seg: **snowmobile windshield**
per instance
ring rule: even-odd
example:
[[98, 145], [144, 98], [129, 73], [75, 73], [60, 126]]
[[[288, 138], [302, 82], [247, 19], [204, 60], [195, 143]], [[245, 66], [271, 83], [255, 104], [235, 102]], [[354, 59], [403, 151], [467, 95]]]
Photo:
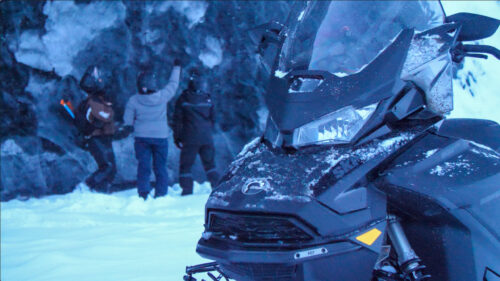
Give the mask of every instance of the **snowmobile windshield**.
[[280, 53], [278, 71], [286, 73], [292, 70], [320, 70], [327, 71], [338, 76], [345, 76], [359, 72], [364, 66], [368, 64], [382, 51], [391, 44], [396, 36], [404, 29], [409, 29], [413, 28], [417, 31], [423, 31], [443, 24], [445, 15], [439, 1], [309, 1], [297, 3], [292, 10], [287, 22], [287, 34]]

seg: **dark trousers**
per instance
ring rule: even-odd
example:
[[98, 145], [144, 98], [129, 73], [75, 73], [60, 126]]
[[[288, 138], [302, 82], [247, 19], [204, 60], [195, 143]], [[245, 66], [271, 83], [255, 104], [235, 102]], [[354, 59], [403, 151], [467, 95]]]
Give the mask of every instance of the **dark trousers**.
[[210, 182], [214, 189], [219, 179], [219, 176], [216, 170], [214, 158], [215, 152], [213, 144], [197, 145], [189, 144], [185, 144], [182, 148], [180, 158], [180, 166], [179, 183], [183, 190], [182, 195], [192, 194], [193, 190], [193, 179], [191, 171], [193, 165], [196, 159], [196, 156], [199, 154], [209, 182]]
[[92, 137], [88, 142], [88, 149], [98, 165], [98, 169], [90, 176], [85, 180], [86, 183], [91, 189], [102, 192], [110, 192], [111, 184], [113, 180], [116, 173], [116, 166], [114, 154], [112, 146], [112, 138], [109, 136], [100, 136], [96, 137]]
[[166, 167], [168, 151], [168, 142], [167, 138], [148, 138], [136, 137], [134, 146], [135, 148], [136, 157], [138, 161], [137, 179], [138, 193], [142, 196], [148, 194], [151, 190], [150, 182], [151, 168], [151, 162], [153, 162], [153, 168], [156, 180], [155, 193], [155, 197], [166, 196], [168, 189], [168, 175]]

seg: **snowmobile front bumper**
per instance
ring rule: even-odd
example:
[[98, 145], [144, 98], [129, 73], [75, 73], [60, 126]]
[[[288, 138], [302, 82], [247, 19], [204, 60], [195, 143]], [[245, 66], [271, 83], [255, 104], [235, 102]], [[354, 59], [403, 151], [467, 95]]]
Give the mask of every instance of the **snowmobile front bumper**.
[[229, 261], [232, 263], [281, 263], [286, 264], [301, 263], [308, 260], [340, 255], [359, 250], [363, 248], [359, 245], [349, 242], [339, 242], [318, 246], [292, 250], [251, 249], [245, 248], [231, 248], [227, 247], [227, 244], [217, 243], [207, 243], [205, 239], [200, 239], [196, 251], [202, 256], [209, 259], [220, 261], [220, 260]]
[[221, 243], [212, 239], [206, 240], [202, 238], [198, 243], [197, 251], [202, 257], [216, 261], [220, 266], [221, 272], [233, 279], [240, 281], [281, 280], [295, 281], [314, 280], [336, 280], [365, 281], [370, 279], [378, 254], [364, 247], [347, 241], [340, 241], [316, 246], [292, 249], [285, 249], [260, 247], [230, 246], [226, 243]]

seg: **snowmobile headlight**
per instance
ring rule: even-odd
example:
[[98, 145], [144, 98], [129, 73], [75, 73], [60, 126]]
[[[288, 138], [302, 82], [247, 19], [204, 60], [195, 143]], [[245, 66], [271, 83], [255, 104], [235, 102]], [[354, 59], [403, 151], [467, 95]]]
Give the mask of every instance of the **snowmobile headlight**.
[[348, 106], [334, 112], [326, 115], [319, 119], [302, 126], [294, 130], [293, 137], [293, 146], [300, 146], [314, 144], [334, 144], [347, 143], [351, 141], [369, 119], [377, 107], [378, 103], [375, 103], [364, 107], [357, 109], [352, 106]]

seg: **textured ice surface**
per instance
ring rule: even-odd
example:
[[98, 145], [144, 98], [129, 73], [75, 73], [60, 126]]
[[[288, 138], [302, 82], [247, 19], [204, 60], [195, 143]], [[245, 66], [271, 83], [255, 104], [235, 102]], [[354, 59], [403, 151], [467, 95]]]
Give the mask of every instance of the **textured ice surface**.
[[184, 15], [189, 21], [189, 28], [191, 28], [195, 25], [203, 21], [206, 11], [208, 7], [208, 3], [203, 1], [152, 1], [147, 3], [148, 7], [148, 11], [151, 13], [155, 12], [162, 13], [172, 7], [176, 11]]
[[5, 140], [1, 145], [1, 150], [2, 156], [15, 155], [21, 154], [23, 153], [23, 149], [13, 140], [11, 139], [7, 139], [9, 140]]
[[221, 63], [223, 55], [220, 40], [217, 39], [211, 36], [208, 36], [205, 40], [205, 44], [206, 48], [205, 49], [199, 56], [199, 58], [203, 63], [206, 67], [211, 68]]
[[113, 1], [100, 1], [94, 2], [81, 6], [70, 1], [50, 1], [45, 4], [43, 13], [48, 17], [45, 24], [46, 33], [40, 37], [40, 35], [28, 30], [21, 36], [21, 40], [18, 48], [14, 52], [17, 60], [32, 67], [48, 71], [54, 69], [58, 75], [63, 76], [71, 73], [73, 69], [72, 62], [75, 56], [86, 47], [88, 43], [98, 35], [103, 30], [114, 25], [118, 21], [122, 21], [125, 17], [126, 11], [125, 7], [121, 2]]
[[299, 15], [297, 19], [299, 20], [297, 21], [302, 21], [304, 17], [305, 13], [305, 10], [303, 10]]

